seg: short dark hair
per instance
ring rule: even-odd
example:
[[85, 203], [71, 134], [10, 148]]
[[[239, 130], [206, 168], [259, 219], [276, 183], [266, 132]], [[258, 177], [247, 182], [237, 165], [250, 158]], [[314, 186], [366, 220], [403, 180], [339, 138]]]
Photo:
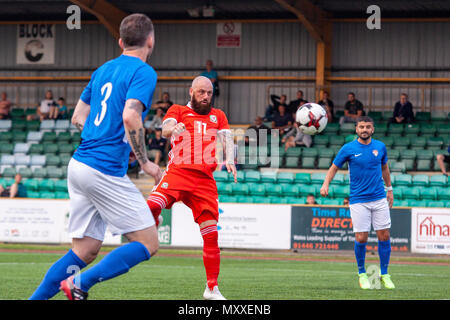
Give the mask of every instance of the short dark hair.
[[353, 92], [348, 92], [347, 96], [348, 95], [351, 95], [355, 97], [355, 93]]
[[66, 100], [62, 97], [61, 96], [58, 100], [64, 101]]
[[367, 116], [361, 116], [356, 119], [355, 127], [359, 122], [372, 122], [370, 123], [374, 124], [374, 120], [371, 117]]
[[124, 47], [143, 47], [150, 33], [152, 33], [154, 30], [152, 22], [150, 18], [143, 14], [136, 13], [129, 15], [123, 19], [120, 25], [120, 37], [123, 41]]

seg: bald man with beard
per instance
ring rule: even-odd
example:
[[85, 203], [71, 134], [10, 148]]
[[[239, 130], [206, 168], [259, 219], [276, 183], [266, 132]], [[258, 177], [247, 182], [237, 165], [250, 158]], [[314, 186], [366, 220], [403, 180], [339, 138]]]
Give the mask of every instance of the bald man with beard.
[[162, 129], [162, 135], [171, 141], [172, 149], [169, 153], [169, 159], [167, 167], [160, 182], [153, 189], [147, 201], [156, 222], [160, 222], [160, 214], [162, 209], [169, 208], [177, 201], [181, 201], [192, 209], [194, 220], [199, 226], [203, 242], [203, 259], [206, 272], [207, 284], [203, 296], [207, 300], [225, 300], [218, 288], [218, 278], [220, 266], [220, 250], [218, 244], [218, 236], [217, 225], [219, 217], [218, 206], [218, 193], [213, 174], [217, 166], [217, 161], [215, 156], [216, 138], [220, 139], [226, 151], [226, 165], [228, 172], [233, 174], [235, 183], [237, 180], [234, 162], [234, 144], [227, 118], [224, 112], [211, 106], [211, 100], [213, 93], [213, 86], [210, 80], [203, 76], [195, 78], [189, 90], [190, 100], [187, 105], [172, 105], [163, 120]]

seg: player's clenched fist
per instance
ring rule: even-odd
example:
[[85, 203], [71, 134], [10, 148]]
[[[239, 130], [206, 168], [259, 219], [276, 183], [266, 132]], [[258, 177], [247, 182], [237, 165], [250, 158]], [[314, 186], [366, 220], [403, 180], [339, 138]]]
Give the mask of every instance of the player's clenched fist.
[[177, 126], [176, 124], [172, 131], [172, 136], [176, 137], [178, 136], [186, 130], [184, 123], [180, 123], [182, 122], [178, 123], [177, 122]]
[[328, 195], [328, 189], [329, 189], [327, 185], [323, 185], [320, 190], [320, 193], [322, 197], [327, 197]]

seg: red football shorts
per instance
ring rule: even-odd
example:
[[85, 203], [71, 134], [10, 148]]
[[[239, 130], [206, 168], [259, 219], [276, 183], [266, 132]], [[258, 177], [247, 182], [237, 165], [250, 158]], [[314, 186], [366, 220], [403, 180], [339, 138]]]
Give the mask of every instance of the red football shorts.
[[181, 168], [170, 168], [170, 170], [165, 172], [161, 180], [152, 192], [149, 198], [156, 197], [163, 199], [165, 208], [171, 208], [174, 202], [181, 201], [192, 210], [195, 222], [199, 224], [209, 220], [214, 220], [218, 221], [219, 216], [218, 207], [218, 195], [216, 183], [213, 177], [204, 172], [197, 170], [193, 170]]

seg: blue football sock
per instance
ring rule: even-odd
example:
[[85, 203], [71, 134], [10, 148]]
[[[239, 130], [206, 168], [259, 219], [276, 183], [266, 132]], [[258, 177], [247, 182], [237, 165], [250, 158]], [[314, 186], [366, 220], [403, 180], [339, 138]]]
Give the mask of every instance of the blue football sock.
[[366, 243], [360, 243], [356, 241], [355, 240], [354, 252], [355, 250], [355, 255], [357, 263], [358, 269], [358, 273], [364, 273], [366, 272], [365, 267], [366, 246]]
[[387, 271], [388, 267], [390, 258], [391, 250], [391, 246], [390, 239], [386, 241], [378, 241], [378, 251], [380, 260], [380, 264], [381, 274], [386, 274], [389, 272]]
[[131, 268], [141, 262], [150, 259], [150, 254], [145, 246], [139, 242], [132, 242], [117, 248], [112, 251], [101, 260], [101, 261], [91, 268], [80, 274], [74, 278], [74, 283], [79, 285], [82, 290], [86, 292], [94, 285], [99, 282], [113, 278], [125, 273]]
[[68, 250], [70, 251], [53, 264], [47, 272], [38, 288], [35, 291], [29, 299], [30, 300], [47, 300], [51, 298], [58, 293], [61, 281], [67, 278], [73, 274], [76, 269], [80, 270], [86, 266], [86, 263], [81, 260], [72, 250]]

